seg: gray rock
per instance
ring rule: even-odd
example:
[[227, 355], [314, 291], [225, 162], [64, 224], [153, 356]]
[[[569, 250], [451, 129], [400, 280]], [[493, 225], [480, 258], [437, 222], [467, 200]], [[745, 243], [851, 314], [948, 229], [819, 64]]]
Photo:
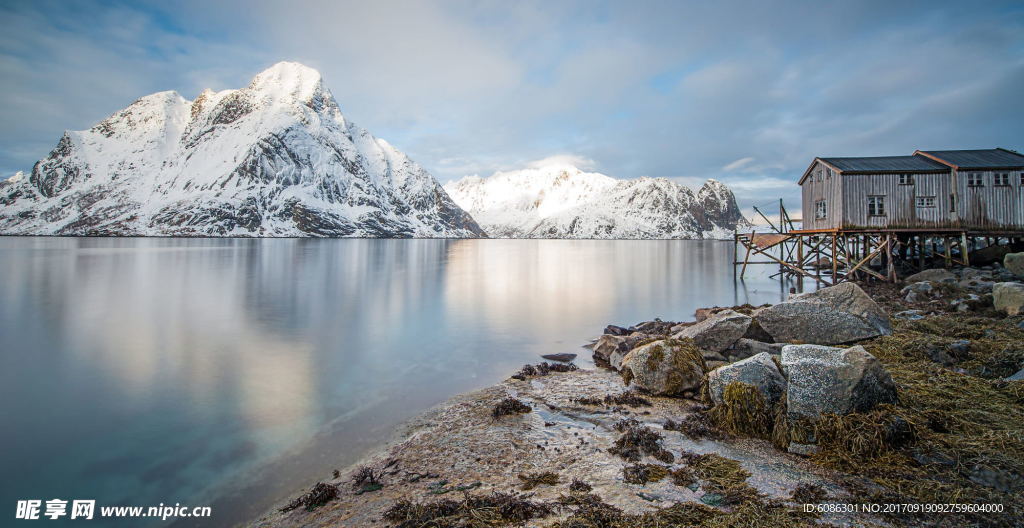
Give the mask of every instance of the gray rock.
[[987, 293], [982, 295], [974, 294], [968, 294], [968, 296], [954, 300], [950, 304], [952, 308], [959, 312], [963, 312], [976, 311], [980, 309], [993, 306], [993, 296]]
[[952, 354], [957, 357], [966, 359], [969, 356], [971, 348], [971, 340], [962, 339], [961, 340], [957, 340], [947, 345], [946, 349]]
[[672, 340], [659, 340], [634, 349], [626, 355], [621, 364], [622, 375], [626, 384], [656, 395], [677, 396], [689, 391], [698, 391], [707, 370], [706, 365], [697, 348], [692, 342]]
[[633, 330], [622, 327], [614, 325], [609, 325], [604, 328], [603, 334], [607, 335], [620, 336], [625, 336], [630, 334]]
[[897, 399], [896, 386], [891, 377], [878, 360], [862, 347], [839, 348], [815, 345], [787, 345], [783, 349], [781, 362], [788, 378], [787, 391], [787, 411], [791, 420], [804, 419], [814, 420], [824, 413], [844, 414], [867, 411], [881, 403], [895, 403]]
[[992, 271], [975, 268], [963, 268], [960, 272], [960, 281], [971, 280], [991, 280], [993, 276]]
[[593, 348], [593, 353], [595, 361], [602, 362], [609, 365], [616, 370], [620, 367], [622, 359], [636, 346], [642, 341], [652, 339], [652, 336], [635, 333], [628, 336], [618, 336], [607, 334], [601, 336]]
[[904, 301], [910, 303], [926, 302], [926, 301], [930, 300], [928, 297], [920, 293], [913, 291], [911, 291], [905, 294]]
[[721, 352], [730, 347], [747, 332], [751, 324], [751, 317], [731, 310], [723, 310], [709, 316], [701, 322], [684, 328], [673, 336], [677, 339], [692, 339], [701, 350], [713, 352]]
[[782, 347], [786, 344], [780, 343], [768, 343], [746, 338], [740, 338], [730, 349], [725, 352], [726, 356], [734, 360], [741, 360], [762, 353], [777, 355], [781, 354]]
[[909, 276], [903, 280], [907, 283], [913, 283], [925, 281], [938, 282], [955, 282], [956, 278], [954, 274], [948, 270], [940, 268], [928, 269]]
[[578, 355], [574, 353], [556, 353], [554, 354], [547, 354], [540, 356], [544, 359], [559, 362], [570, 362], [574, 360]]
[[1005, 381], [1024, 381], [1024, 368], [1023, 368], [1017, 372], [1009, 377], [1005, 378]]
[[921, 281], [910, 284], [906, 286], [901, 290], [901, 294], [905, 294], [909, 292], [924, 293], [924, 294], [931, 293], [935, 289], [932, 283], [928, 281]]
[[1002, 282], [994, 284], [993, 291], [993, 302], [995, 309], [1002, 311], [1010, 315], [1016, 315], [1020, 314], [1024, 305], [1024, 284], [1013, 282]]
[[926, 316], [925, 312], [921, 310], [906, 310], [893, 314], [894, 318], [914, 321], [924, 319]]
[[1024, 252], [1017, 253], [1009, 253], [1004, 256], [1003, 265], [1007, 271], [1018, 277], [1024, 277]]
[[706, 362], [705, 360], [706, 372], [711, 372], [718, 368], [729, 364], [729, 362], [725, 360], [711, 360]]
[[792, 296], [789, 301], [760, 309], [754, 313], [754, 320], [777, 342], [795, 342], [819, 344], [839, 344], [884, 335], [890, 335], [892, 331], [888, 314], [855, 283], [842, 283], [810, 293]]
[[957, 363], [957, 359], [949, 354], [946, 349], [940, 346], [931, 346], [926, 351], [927, 356], [933, 361], [945, 366], [951, 366]]
[[775, 405], [786, 391], [786, 379], [779, 370], [771, 355], [766, 353], [761, 353], [746, 359], [732, 364], [726, 365], [712, 371], [708, 375], [708, 388], [711, 399], [717, 405], [723, 403], [723, 394], [726, 386], [734, 382], [742, 382], [754, 386], [762, 395], [768, 405]]
[[663, 321], [659, 319], [654, 319], [656, 320], [643, 322], [638, 324], [633, 327], [635, 331], [643, 334], [656, 335], [668, 335], [673, 327], [679, 323], [673, 322]]
[[705, 361], [723, 362], [727, 362], [727, 358], [720, 353], [701, 349], [701, 354]]
[[979, 293], [991, 292], [995, 283], [990, 278], [978, 277], [974, 277], [961, 280], [958, 284], [959, 288], [969, 291]]

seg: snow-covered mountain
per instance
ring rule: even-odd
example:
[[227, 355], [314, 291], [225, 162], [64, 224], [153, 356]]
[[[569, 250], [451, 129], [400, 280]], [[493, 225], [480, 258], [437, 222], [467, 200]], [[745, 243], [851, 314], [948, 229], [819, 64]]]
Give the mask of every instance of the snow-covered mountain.
[[496, 173], [486, 178], [471, 176], [446, 184], [445, 188], [458, 205], [469, 212], [491, 237], [526, 238], [670, 239], [675, 238], [729, 238], [737, 225], [746, 225], [730, 190], [720, 182], [709, 180], [696, 192], [664, 178], [641, 178], [633, 180], [620, 180], [598, 173], [584, 172], [571, 165], [556, 163], [534, 168]]
[[484, 234], [475, 221], [452, 201], [438, 182], [424, 169], [383, 140], [345, 119], [317, 71], [297, 63], [281, 62], [258, 74], [246, 88], [216, 92], [205, 90], [190, 102], [172, 90], [145, 96], [86, 131], [67, 131], [49, 155], [35, 164], [30, 174], [20, 174], [0, 184], [0, 234], [255, 236], [424, 237], [476, 237]]

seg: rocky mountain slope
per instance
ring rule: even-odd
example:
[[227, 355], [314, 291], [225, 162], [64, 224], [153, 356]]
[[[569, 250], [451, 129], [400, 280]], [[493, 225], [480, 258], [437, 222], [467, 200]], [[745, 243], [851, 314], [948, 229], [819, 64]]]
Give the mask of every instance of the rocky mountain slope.
[[746, 225], [730, 190], [720, 182], [709, 180], [696, 192], [664, 178], [641, 178], [633, 180], [619, 180], [602, 174], [584, 172], [572, 165], [552, 164], [536, 168], [496, 173], [486, 178], [472, 176], [447, 184], [445, 188], [458, 205], [470, 213], [491, 237], [518, 238], [676, 239], [729, 238], [737, 225]]
[[172, 90], [145, 96], [86, 131], [67, 131], [49, 155], [35, 164], [30, 174], [20, 174], [0, 184], [0, 234], [48, 235], [309, 236], [366, 237], [476, 237], [484, 234], [475, 221], [452, 201], [438, 182], [425, 170], [398, 150], [345, 118], [317, 71], [297, 63], [282, 62], [257, 75], [246, 88], [216, 92], [206, 90], [190, 102]]

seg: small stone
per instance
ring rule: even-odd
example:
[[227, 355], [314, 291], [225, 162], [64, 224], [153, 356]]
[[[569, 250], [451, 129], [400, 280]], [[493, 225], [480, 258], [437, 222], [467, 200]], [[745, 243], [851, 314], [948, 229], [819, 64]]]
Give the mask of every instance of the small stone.
[[969, 355], [971, 347], [971, 342], [968, 340], [958, 340], [947, 345], [946, 349], [952, 354], [956, 356], [965, 358]]
[[921, 310], [908, 310], [896, 313], [892, 316], [898, 319], [911, 320], [911, 321], [920, 320], [925, 318], [925, 313]]
[[1005, 378], [1005, 381], [1024, 381], [1024, 368], [1023, 368], [1017, 372], [1009, 377]]
[[905, 278], [905, 282], [912, 283], [925, 281], [936, 282], [955, 282], [956, 279], [954, 274], [948, 270], [944, 269], [938, 268], [936, 269], [929, 269], [909, 276]]
[[995, 283], [992, 290], [993, 296], [993, 301], [995, 309], [1006, 313], [1011, 316], [1020, 314], [1024, 306], [1024, 284], [1013, 282], [1003, 282], [999, 283]]
[[578, 354], [572, 353], [556, 353], [554, 354], [547, 354], [540, 356], [544, 359], [560, 362], [570, 362], [576, 358]]
[[1024, 252], [1020, 252], [1016, 253], [1009, 253], [1004, 256], [1003, 265], [1007, 271], [1019, 277], [1024, 277]]

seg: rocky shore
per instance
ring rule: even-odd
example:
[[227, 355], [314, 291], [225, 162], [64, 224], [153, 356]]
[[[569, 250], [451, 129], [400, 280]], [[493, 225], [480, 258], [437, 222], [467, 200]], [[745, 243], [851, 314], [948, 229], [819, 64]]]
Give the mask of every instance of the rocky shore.
[[[526, 526], [570, 528], [696, 526], [1024, 526], [1024, 303], [1024, 254], [1009, 254], [1003, 262], [983, 268], [929, 270], [907, 277], [902, 285], [845, 283], [790, 298], [776, 305], [701, 309], [687, 322], [649, 321], [629, 327], [610, 325], [590, 347], [599, 368], [586, 370], [558, 361], [530, 365], [498, 385], [452, 399], [408, 424], [393, 443], [346, 472], [326, 470], [321, 483], [250, 526], [348, 526], [445, 527]], [[854, 511], [840, 507], [807, 510], [805, 504], [845, 505], [862, 505]], [[990, 507], [945, 506], [939, 511], [920, 511], [928, 505], [999, 505]], [[865, 511], [864, 504], [878, 504], [878, 511]]]

